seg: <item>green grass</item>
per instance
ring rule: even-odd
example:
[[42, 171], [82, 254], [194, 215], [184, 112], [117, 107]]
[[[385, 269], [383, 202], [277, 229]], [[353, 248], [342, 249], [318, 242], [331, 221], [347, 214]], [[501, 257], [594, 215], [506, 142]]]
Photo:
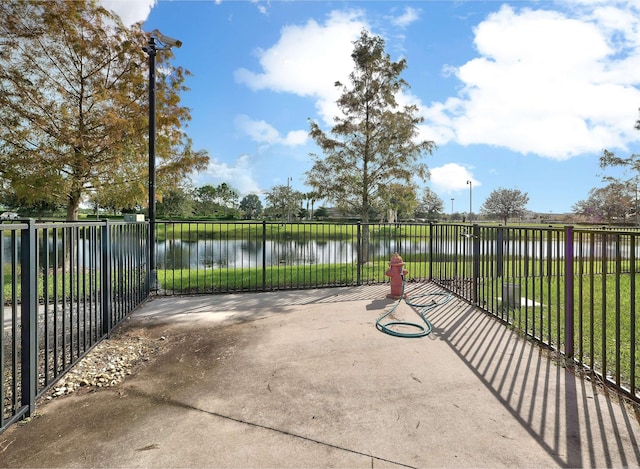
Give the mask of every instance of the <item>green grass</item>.
[[[631, 274], [607, 275], [601, 274], [574, 276], [573, 301], [574, 356], [591, 368], [600, 370], [611, 376], [620, 374], [622, 383], [630, 381], [632, 373], [640, 378], [640, 346], [632, 357], [630, 344], [636, 344], [640, 336], [640, 272], [635, 276], [633, 289]], [[513, 278], [484, 279], [479, 296], [486, 302], [487, 309], [513, 324], [514, 327], [561, 350], [565, 351], [566, 311], [565, 295], [566, 281], [564, 277], [552, 276], [523, 279]], [[514, 307], [507, 304], [503, 298], [502, 283], [513, 283], [520, 286], [520, 296], [528, 299], [528, 304]]]
[[[267, 267], [263, 273], [263, 268], [239, 269], [229, 268], [192, 270], [188, 269], [172, 270], [158, 270], [158, 280], [163, 288], [181, 293], [200, 292], [263, 290], [327, 286], [332, 285], [346, 285], [355, 283], [357, 278], [357, 266], [353, 264], [325, 264], [323, 265], [300, 265]], [[374, 262], [361, 267], [361, 279], [362, 283], [373, 282], [382, 282], [384, 278], [383, 266], [378, 262]]]

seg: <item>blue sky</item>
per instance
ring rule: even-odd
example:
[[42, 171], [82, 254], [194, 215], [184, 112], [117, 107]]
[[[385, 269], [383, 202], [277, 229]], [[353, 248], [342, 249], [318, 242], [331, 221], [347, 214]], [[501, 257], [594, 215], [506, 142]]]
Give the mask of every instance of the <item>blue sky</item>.
[[[350, 55], [362, 29], [383, 37], [392, 60], [406, 58], [408, 67], [402, 75], [411, 87], [398, 97], [399, 103], [415, 103], [425, 119], [420, 137], [435, 141], [437, 148], [426, 160], [431, 172], [430, 180], [420, 185], [432, 188], [445, 202], [445, 211], [462, 212], [468, 212], [471, 194], [474, 213], [495, 188], [518, 189], [529, 194], [529, 211], [567, 213], [577, 201], [587, 198], [589, 189], [603, 185], [598, 160], [604, 147], [622, 156], [640, 152], [640, 131], [633, 129], [640, 109], [640, 8], [636, 1], [595, 0], [555, 1], [270, 1], [102, 0], [103, 5], [119, 14], [127, 24], [142, 20], [144, 31], [157, 29], [184, 42], [182, 48], [174, 50], [175, 62], [193, 73], [186, 83], [191, 90], [183, 95], [183, 104], [191, 109], [192, 119], [187, 130], [197, 149], [205, 149], [211, 157], [209, 169], [193, 176], [193, 185], [229, 183], [243, 195], [264, 192], [291, 179], [293, 188], [306, 192], [305, 173], [312, 165], [309, 155], [319, 150], [308, 136], [310, 118], [328, 130], [337, 111], [335, 81], [346, 82], [353, 65]], [[472, 194], [466, 181], [472, 180]]]

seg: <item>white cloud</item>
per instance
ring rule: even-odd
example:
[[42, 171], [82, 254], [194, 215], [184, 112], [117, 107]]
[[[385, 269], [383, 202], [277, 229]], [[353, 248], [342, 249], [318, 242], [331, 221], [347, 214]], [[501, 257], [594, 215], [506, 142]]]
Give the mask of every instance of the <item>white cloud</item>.
[[395, 17], [391, 17], [390, 22], [395, 26], [403, 28], [418, 20], [419, 18], [419, 10], [411, 7], [406, 7], [402, 15]]
[[448, 163], [444, 165], [430, 169], [431, 176], [430, 181], [433, 186], [435, 191], [441, 193], [451, 193], [463, 190], [468, 190], [469, 186], [467, 183], [468, 180], [472, 181], [473, 187], [478, 187], [482, 184], [473, 178], [471, 171], [467, 167], [454, 163]]
[[301, 26], [293, 25], [282, 28], [280, 40], [269, 49], [256, 51], [262, 72], [256, 72], [243, 68], [235, 70], [236, 81], [256, 90], [266, 89], [278, 92], [285, 92], [316, 99], [316, 107], [325, 122], [330, 123], [337, 112], [335, 103], [340, 91], [333, 85], [337, 81], [346, 82], [353, 67], [351, 56], [353, 44], [366, 24], [362, 18], [362, 13], [358, 11], [341, 12], [333, 11], [323, 25], [311, 20]]
[[[573, 17], [557, 11], [523, 9], [518, 11], [505, 5], [475, 27], [475, 44], [480, 56], [455, 69], [455, 75], [464, 85], [459, 97], [431, 105], [423, 111], [432, 133], [441, 145], [451, 138], [462, 144], [486, 144], [504, 147], [524, 154], [531, 153], [560, 160], [585, 153], [598, 153], [604, 148], [625, 149], [628, 144], [640, 140], [640, 136], [634, 129], [640, 97], [640, 18], [617, 7], [600, 7]], [[442, 72], [452, 71], [448, 65]]]
[[234, 121], [237, 128], [251, 137], [251, 139], [257, 143], [270, 145], [277, 144], [281, 144], [287, 146], [294, 146], [303, 145], [307, 142], [308, 134], [306, 130], [289, 131], [284, 137], [272, 126], [263, 120], [259, 121], [253, 120], [245, 115], [238, 115]]
[[100, 4], [108, 10], [112, 11], [119, 15], [125, 25], [129, 26], [141, 21], [145, 21], [148, 17], [152, 7], [156, 6], [157, 0], [100, 0]]
[[253, 169], [248, 155], [241, 155], [233, 165], [215, 159], [211, 159], [208, 169], [199, 175], [196, 185], [211, 184], [218, 184], [225, 182], [234, 188], [239, 191], [240, 195], [243, 196], [252, 193], [257, 194], [261, 193], [260, 188], [253, 175]]

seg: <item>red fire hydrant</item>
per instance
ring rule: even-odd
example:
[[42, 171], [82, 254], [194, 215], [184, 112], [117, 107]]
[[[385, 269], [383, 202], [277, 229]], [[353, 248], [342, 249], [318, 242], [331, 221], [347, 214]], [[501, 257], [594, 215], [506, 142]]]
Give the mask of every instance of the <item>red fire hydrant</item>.
[[[390, 277], [391, 293], [387, 295], [388, 298], [399, 299], [403, 296], [403, 278], [409, 272], [403, 268], [405, 264], [401, 256], [397, 252], [393, 254], [389, 263], [389, 268], [385, 273], [386, 276]], [[404, 297], [406, 297], [405, 293]]]

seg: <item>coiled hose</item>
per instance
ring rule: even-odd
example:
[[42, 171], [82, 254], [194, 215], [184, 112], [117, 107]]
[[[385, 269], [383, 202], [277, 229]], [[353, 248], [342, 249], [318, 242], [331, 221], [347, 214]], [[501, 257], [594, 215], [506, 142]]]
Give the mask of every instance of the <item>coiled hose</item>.
[[[405, 281], [403, 276], [402, 289], [402, 293], [399, 300], [387, 311], [376, 319], [376, 328], [381, 331], [392, 336], [406, 338], [415, 338], [424, 337], [428, 335], [432, 332], [433, 328], [430, 322], [426, 317], [426, 313], [436, 308], [449, 302], [452, 294], [443, 292], [433, 292], [412, 296], [404, 299]], [[393, 321], [382, 323], [385, 318], [393, 313], [403, 300], [409, 306], [415, 308], [418, 315], [422, 320], [424, 324], [405, 321]], [[439, 301], [432, 299], [428, 302], [420, 302], [420, 300], [426, 297], [433, 297], [442, 295], [443, 299]], [[402, 332], [394, 328], [398, 327], [408, 327], [418, 329], [414, 332]]]

